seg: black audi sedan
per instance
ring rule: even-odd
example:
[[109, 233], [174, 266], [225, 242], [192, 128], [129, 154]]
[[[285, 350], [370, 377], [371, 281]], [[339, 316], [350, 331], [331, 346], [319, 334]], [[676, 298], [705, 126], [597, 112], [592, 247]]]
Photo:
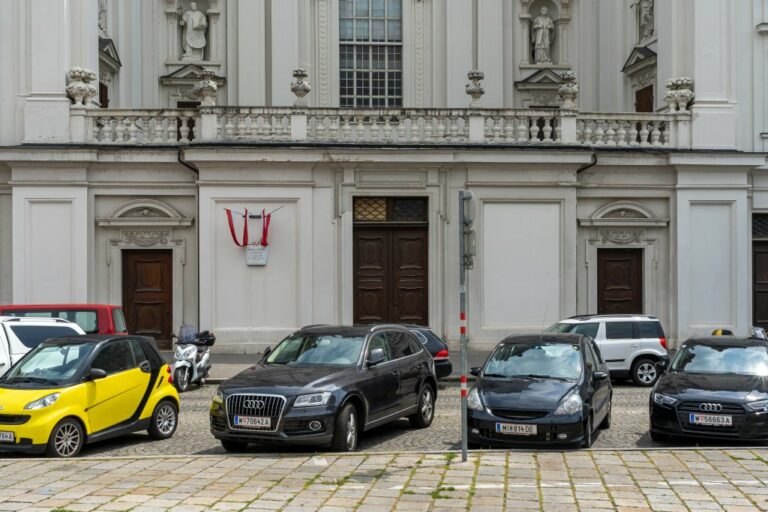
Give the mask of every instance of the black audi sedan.
[[[768, 440], [768, 342], [760, 339], [725, 336], [688, 339], [679, 349], [669, 367], [652, 390], [650, 398], [650, 435], [653, 440], [667, 440], [673, 436], [764, 441]], [[658, 363], [664, 367], [667, 361]]]
[[473, 368], [472, 373], [477, 376], [476, 385], [468, 394], [468, 420], [469, 442], [476, 446], [527, 444], [567, 444], [591, 447], [596, 428], [610, 427], [612, 390], [607, 367], [592, 339], [584, 335], [544, 333], [542, 334], [508, 336], [499, 343], [482, 368]]
[[394, 325], [373, 326], [312, 326], [303, 328], [287, 337], [258, 363], [220, 385], [211, 405], [210, 424], [212, 433], [227, 451], [244, 451], [249, 443], [286, 443], [329, 446], [338, 451], [354, 451], [358, 446], [359, 433], [403, 417], [408, 417], [414, 428], [426, 428], [432, 423], [437, 392], [433, 358], [409, 329]]

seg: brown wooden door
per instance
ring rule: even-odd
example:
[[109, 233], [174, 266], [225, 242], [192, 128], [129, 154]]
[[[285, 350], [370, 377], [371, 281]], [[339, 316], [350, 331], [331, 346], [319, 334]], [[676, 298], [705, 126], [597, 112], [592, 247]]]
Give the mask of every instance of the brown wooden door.
[[378, 227], [355, 228], [354, 237], [354, 323], [410, 323], [422, 325], [428, 325], [428, 228]]
[[753, 242], [753, 325], [768, 329], [768, 242]]
[[123, 255], [123, 306], [128, 333], [154, 337], [160, 349], [170, 349], [172, 345], [170, 335], [172, 328], [172, 254], [170, 250], [124, 250]]
[[653, 86], [649, 85], [635, 92], [635, 106], [636, 112], [654, 112], [654, 107]]
[[598, 314], [643, 314], [642, 273], [642, 266], [643, 256], [642, 249], [598, 249]]

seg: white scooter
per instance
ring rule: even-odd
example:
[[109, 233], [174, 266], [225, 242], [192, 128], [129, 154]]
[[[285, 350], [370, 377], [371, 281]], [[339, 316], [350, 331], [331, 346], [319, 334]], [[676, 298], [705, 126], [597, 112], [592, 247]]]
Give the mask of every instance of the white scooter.
[[215, 342], [215, 335], [207, 331], [197, 332], [194, 326], [183, 325], [180, 330], [179, 336], [171, 336], [177, 338], [174, 363], [173, 383], [179, 392], [187, 391], [191, 384], [204, 385], [211, 369], [210, 356], [210, 348]]

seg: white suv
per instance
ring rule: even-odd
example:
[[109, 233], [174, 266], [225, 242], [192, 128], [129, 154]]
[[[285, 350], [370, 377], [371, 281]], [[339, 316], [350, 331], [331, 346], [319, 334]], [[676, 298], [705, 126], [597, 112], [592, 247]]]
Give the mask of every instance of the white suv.
[[653, 385], [660, 375], [654, 363], [667, 355], [667, 341], [661, 324], [656, 317], [643, 315], [579, 315], [561, 321], [545, 329], [550, 332], [575, 333], [590, 336], [595, 340], [609, 368], [612, 377], [621, 378], [630, 377], [637, 385], [649, 387]]
[[0, 376], [4, 373], [28, 352], [45, 340], [50, 338], [85, 334], [82, 328], [76, 323], [57, 318], [9, 317], [0, 316]]

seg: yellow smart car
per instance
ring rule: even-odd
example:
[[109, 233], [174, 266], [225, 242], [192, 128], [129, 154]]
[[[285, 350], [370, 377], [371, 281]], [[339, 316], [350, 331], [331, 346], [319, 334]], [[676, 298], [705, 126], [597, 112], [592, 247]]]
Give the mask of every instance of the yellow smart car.
[[0, 452], [44, 453], [53, 457], [75, 457], [85, 444], [146, 429], [153, 439], [166, 439], [174, 434], [178, 421], [179, 396], [172, 383], [170, 369], [163, 361], [151, 338], [121, 335], [85, 335], [46, 340], [25, 356], [0, 379]]

